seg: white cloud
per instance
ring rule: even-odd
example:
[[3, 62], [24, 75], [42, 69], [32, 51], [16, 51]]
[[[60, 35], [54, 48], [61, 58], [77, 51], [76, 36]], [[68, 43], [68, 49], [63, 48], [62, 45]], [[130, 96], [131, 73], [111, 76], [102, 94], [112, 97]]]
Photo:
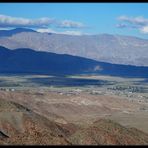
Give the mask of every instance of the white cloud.
[[141, 33], [147, 34], [148, 32], [148, 26], [145, 26], [140, 29]]
[[84, 26], [85, 25], [79, 22], [76, 22], [68, 20], [63, 20], [65, 21], [61, 21], [58, 26], [58, 27], [65, 28], [83, 28]]
[[18, 17], [13, 17], [4, 15], [0, 15], [0, 27], [4, 27], [2, 28], [7, 27], [46, 27], [53, 23], [54, 23], [54, 19], [47, 18], [47, 17], [36, 19], [29, 19]]
[[79, 22], [75, 22], [70, 20], [65, 20], [61, 21], [54, 19], [46, 17], [35, 19], [31, 19], [19, 17], [15, 17], [4, 15], [0, 15], [0, 28], [15, 27], [24, 27], [41, 28], [47, 28], [52, 26], [64, 28], [81, 28], [85, 26], [83, 24]]
[[130, 24], [136, 25], [140, 26], [139, 25], [141, 26], [146, 25], [148, 24], [148, 19], [146, 19], [142, 16], [134, 17], [120, 16], [118, 19], [118, 20], [126, 22]]
[[129, 25], [121, 23], [119, 24], [117, 24], [116, 27], [119, 28], [125, 28]]
[[121, 16], [117, 18], [119, 19], [118, 20], [122, 22], [123, 22], [125, 23], [120, 23], [116, 25], [116, 27], [121, 28], [132, 28], [136, 29], [142, 33], [146, 33], [144, 34], [148, 33], [148, 19], [143, 17], [144, 16], [131, 17], [125, 16]]
[[66, 32], [61, 32], [61, 34], [73, 35], [77, 35], [80, 36], [78, 35], [83, 35], [85, 34], [80, 31], [64, 31]]
[[49, 29], [44, 29], [43, 28], [35, 30], [42, 33], [53, 33], [60, 34], [73, 35], [79, 35], [77, 36], [83, 35], [87, 35], [87, 34], [80, 31], [68, 31], [70, 30], [64, 31], [60, 31], [62, 32], [56, 31], [55, 30], [48, 28]]
[[94, 67], [94, 71], [99, 71], [103, 70], [101, 66], [98, 65]]
[[38, 32], [45, 33], [57, 33], [55, 31], [49, 28], [46, 29], [42, 28], [41, 29], [37, 29]]

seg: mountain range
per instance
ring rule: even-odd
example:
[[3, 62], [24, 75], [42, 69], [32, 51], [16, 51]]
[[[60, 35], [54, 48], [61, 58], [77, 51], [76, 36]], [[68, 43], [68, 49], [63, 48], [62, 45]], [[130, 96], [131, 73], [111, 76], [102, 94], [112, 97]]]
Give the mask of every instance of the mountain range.
[[28, 48], [33, 49], [37, 51], [43, 51], [55, 53], [60, 54], [68, 54], [70, 55], [83, 57], [98, 61], [106, 62], [114, 64], [134, 65], [137, 66], [148, 66], [148, 51], [147, 53], [148, 47], [148, 40], [130, 36], [116, 35], [107, 34], [89, 35], [82, 35], [78, 36], [74, 35], [70, 35], [51, 33], [41, 33], [30, 29], [22, 28], [15, 28], [17, 29], [9, 30], [1, 30], [0, 33], [0, 45], [10, 49], [24, 48]]
[[99, 74], [115, 76], [132, 77], [143, 77], [147, 78], [148, 76], [148, 67], [138, 66], [123, 65], [106, 63], [107, 62], [99, 62], [91, 59], [75, 56], [64, 54], [59, 54], [41, 51], [38, 51], [27, 48], [21, 48], [13, 50], [8, 49], [4, 47], [0, 46], [0, 73], [29, 73], [34, 74], [32, 73], [39, 74], [46, 74], [59, 75], [80, 74]]

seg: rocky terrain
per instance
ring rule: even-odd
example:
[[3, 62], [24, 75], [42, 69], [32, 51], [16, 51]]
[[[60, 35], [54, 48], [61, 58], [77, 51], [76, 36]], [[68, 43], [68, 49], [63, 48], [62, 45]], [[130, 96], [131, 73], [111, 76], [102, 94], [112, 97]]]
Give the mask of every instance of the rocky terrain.
[[3, 100], [0, 100], [0, 105], [1, 103], [0, 110], [0, 130], [3, 135], [1, 135], [0, 142], [2, 144], [16, 144], [14, 145], [22, 144], [20, 145], [28, 144], [26, 145], [35, 144], [41, 144], [45, 145], [50, 144], [68, 144], [68, 143], [64, 137], [60, 135], [60, 129], [56, 123], [50, 121], [45, 118], [34, 113], [30, 110], [25, 107], [15, 103]]
[[77, 56], [79, 56], [92, 59], [99, 61], [107, 62], [117, 64], [133, 65], [142, 66], [148, 66], [148, 57], [147, 53], [148, 44], [148, 40], [130, 36], [114, 35], [109, 34], [87, 35], [76, 36], [70, 35], [59, 34], [49, 33], [41, 33], [34, 31], [30, 29], [20, 28], [18, 28], [13, 30], [7, 31], [1, 30], [0, 33], [0, 45], [11, 49], [24, 48], [29, 48], [40, 51], [45, 51], [62, 54], [67, 54]]
[[124, 127], [119, 124], [107, 119], [100, 119], [96, 121], [91, 124], [79, 125], [71, 123], [65, 123], [65, 124], [50, 120], [34, 112], [28, 108], [17, 103], [3, 99], [0, 99], [0, 144], [3, 145], [60, 145], [139, 145], [139, 144], [143, 145], [148, 144], [148, 134], [145, 133], [134, 128], [128, 128]]

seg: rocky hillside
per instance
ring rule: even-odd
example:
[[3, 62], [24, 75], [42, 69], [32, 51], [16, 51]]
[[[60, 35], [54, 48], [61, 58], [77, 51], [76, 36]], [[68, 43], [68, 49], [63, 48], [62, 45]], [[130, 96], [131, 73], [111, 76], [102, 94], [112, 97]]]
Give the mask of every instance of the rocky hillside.
[[148, 40], [135, 37], [118, 35], [105, 34], [93, 35], [87, 35], [77, 36], [60, 34], [44, 33], [35, 32], [35, 31], [29, 29], [19, 28], [20, 29], [16, 29], [8, 31], [0, 31], [0, 45], [11, 49], [22, 48], [29, 48], [41, 51], [45, 51], [62, 54], [66, 54], [88, 58], [99, 61], [107, 62], [117, 64], [135, 65], [140, 66], [148, 66], [148, 51], [147, 53], [148, 46]]
[[137, 145], [142, 144], [140, 145], [148, 144], [148, 135], [134, 128], [126, 128], [110, 120], [101, 119], [97, 121], [90, 125], [77, 125], [70, 123], [63, 124], [54, 122], [56, 121], [51, 121], [40, 115], [31, 111], [31, 110], [23, 106], [13, 102], [4, 100], [5, 99], [0, 99], [0, 145], [34, 145], [38, 144], [47, 145], [100, 145]]

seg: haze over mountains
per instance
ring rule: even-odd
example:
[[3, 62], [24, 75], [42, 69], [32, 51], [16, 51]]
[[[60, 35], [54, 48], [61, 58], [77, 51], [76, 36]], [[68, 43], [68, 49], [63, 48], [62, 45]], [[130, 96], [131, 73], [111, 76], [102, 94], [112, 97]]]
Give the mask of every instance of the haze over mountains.
[[147, 53], [148, 45], [148, 40], [146, 39], [142, 39], [135, 37], [116, 35], [105, 34], [95, 35], [84, 35], [78, 36], [61, 34], [49, 33], [40, 33], [30, 29], [18, 28], [13, 30], [7, 31], [0, 31], [0, 45], [6, 47], [10, 49], [25, 48], [30, 48], [39, 51], [44, 51], [56, 53], [61, 54], [66, 54], [88, 58], [99, 61], [107, 62], [117, 64], [133, 65], [140, 66], [148, 66], [148, 51]]

